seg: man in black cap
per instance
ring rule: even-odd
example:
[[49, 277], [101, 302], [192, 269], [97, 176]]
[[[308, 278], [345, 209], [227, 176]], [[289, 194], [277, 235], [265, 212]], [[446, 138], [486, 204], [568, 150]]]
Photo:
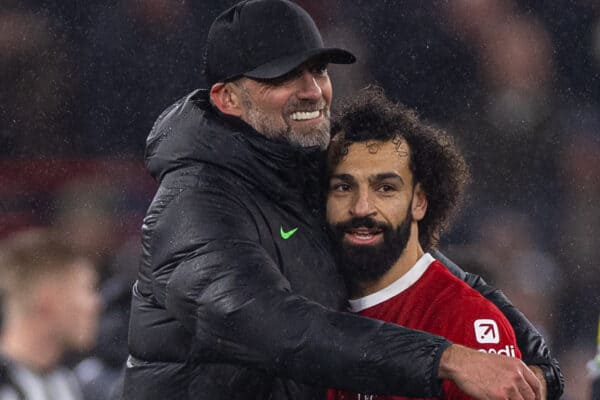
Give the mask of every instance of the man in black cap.
[[[163, 111], [147, 139], [146, 166], [160, 184], [143, 224], [143, 255], [137, 282], [134, 287], [124, 394], [125, 399], [323, 399], [328, 386], [366, 393], [388, 393], [416, 397], [431, 397], [439, 394], [441, 378], [454, 380], [464, 391], [479, 399], [540, 399], [540, 383], [521, 361], [482, 353], [448, 343], [444, 338], [333, 310], [345, 309], [346, 293], [331, 256], [323, 227], [321, 185], [325, 147], [329, 141], [329, 111], [333, 92], [326, 69], [327, 63], [352, 63], [355, 56], [341, 49], [325, 48], [314, 22], [304, 10], [288, 0], [243, 0], [217, 17], [210, 30], [207, 45], [205, 74], [211, 89], [195, 91]], [[528, 363], [544, 365], [548, 383], [561, 385], [557, 369], [553, 369], [543, 339], [499, 293], [484, 285], [480, 279], [456, 270], [465, 280], [475, 283], [511, 313]]]

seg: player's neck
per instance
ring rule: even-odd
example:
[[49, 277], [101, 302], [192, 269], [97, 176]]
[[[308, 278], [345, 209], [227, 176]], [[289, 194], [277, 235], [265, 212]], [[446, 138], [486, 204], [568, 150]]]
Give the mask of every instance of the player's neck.
[[418, 228], [412, 230], [410, 239], [401, 255], [390, 269], [385, 274], [375, 281], [360, 284], [351, 297], [363, 297], [376, 292], [388, 286], [406, 274], [417, 262], [424, 254], [424, 252], [418, 240]]

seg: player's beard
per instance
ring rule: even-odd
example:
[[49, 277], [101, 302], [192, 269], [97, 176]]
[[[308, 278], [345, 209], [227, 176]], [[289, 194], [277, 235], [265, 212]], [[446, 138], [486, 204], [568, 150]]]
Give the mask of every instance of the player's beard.
[[[360, 289], [366, 285], [375, 282], [391, 269], [403, 252], [410, 238], [411, 226], [410, 206], [409, 211], [405, 219], [394, 230], [391, 225], [376, 221], [369, 217], [354, 218], [350, 220], [336, 224], [328, 224], [328, 230], [332, 240], [334, 256], [339, 269], [352, 295], [357, 295]], [[360, 227], [381, 229], [384, 239], [376, 245], [355, 245], [343, 240], [347, 230]]]
[[323, 119], [317, 126], [303, 128], [297, 127], [292, 127], [285, 117], [278, 115], [267, 114], [262, 110], [257, 107], [247, 90], [241, 85], [241, 100], [248, 111], [245, 121], [258, 132], [270, 139], [284, 141], [302, 147], [310, 147], [317, 146], [325, 151], [330, 141], [330, 110], [323, 99], [316, 102], [305, 100], [290, 100], [284, 109], [283, 115], [290, 117], [293, 112], [300, 111], [311, 111], [315, 109], [322, 109]]

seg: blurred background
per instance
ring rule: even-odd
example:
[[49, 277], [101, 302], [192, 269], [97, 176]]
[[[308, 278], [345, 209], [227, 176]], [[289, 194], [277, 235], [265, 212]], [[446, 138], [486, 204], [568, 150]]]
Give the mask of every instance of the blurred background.
[[[590, 380], [585, 365], [594, 356], [600, 304], [600, 56], [600, 3], [593, 0], [454, 0], [448, 1], [298, 0], [315, 19], [328, 45], [347, 47], [360, 58], [356, 65], [330, 67], [335, 99], [343, 97], [373, 82], [384, 87], [390, 97], [417, 109], [423, 118], [453, 134], [471, 165], [474, 178], [465, 207], [440, 246], [455, 261], [503, 290], [545, 335], [566, 376], [566, 399], [589, 399]], [[88, 399], [100, 399], [125, 359], [129, 293], [138, 264], [140, 223], [156, 186], [143, 167], [144, 140], [160, 111], [204, 82], [200, 71], [205, 37], [212, 20], [234, 0], [212, 0], [2, 0], [0, 8], [0, 239], [30, 227], [46, 227], [96, 263], [100, 277], [100, 290], [104, 303], [97, 344], [91, 353], [71, 357]]]

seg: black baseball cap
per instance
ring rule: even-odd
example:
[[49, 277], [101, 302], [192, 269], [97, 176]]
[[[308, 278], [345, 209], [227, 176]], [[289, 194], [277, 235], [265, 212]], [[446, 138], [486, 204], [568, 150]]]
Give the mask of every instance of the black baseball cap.
[[348, 51], [338, 48], [325, 48], [319, 31], [309, 14], [297, 4], [287, 0], [245, 0], [236, 4], [219, 15], [210, 27], [206, 46], [204, 72], [209, 85], [219, 82], [225, 82], [244, 76], [256, 79], [273, 79], [284, 75], [307, 61], [316, 58], [328, 63], [349, 64], [356, 62], [355, 56]]

